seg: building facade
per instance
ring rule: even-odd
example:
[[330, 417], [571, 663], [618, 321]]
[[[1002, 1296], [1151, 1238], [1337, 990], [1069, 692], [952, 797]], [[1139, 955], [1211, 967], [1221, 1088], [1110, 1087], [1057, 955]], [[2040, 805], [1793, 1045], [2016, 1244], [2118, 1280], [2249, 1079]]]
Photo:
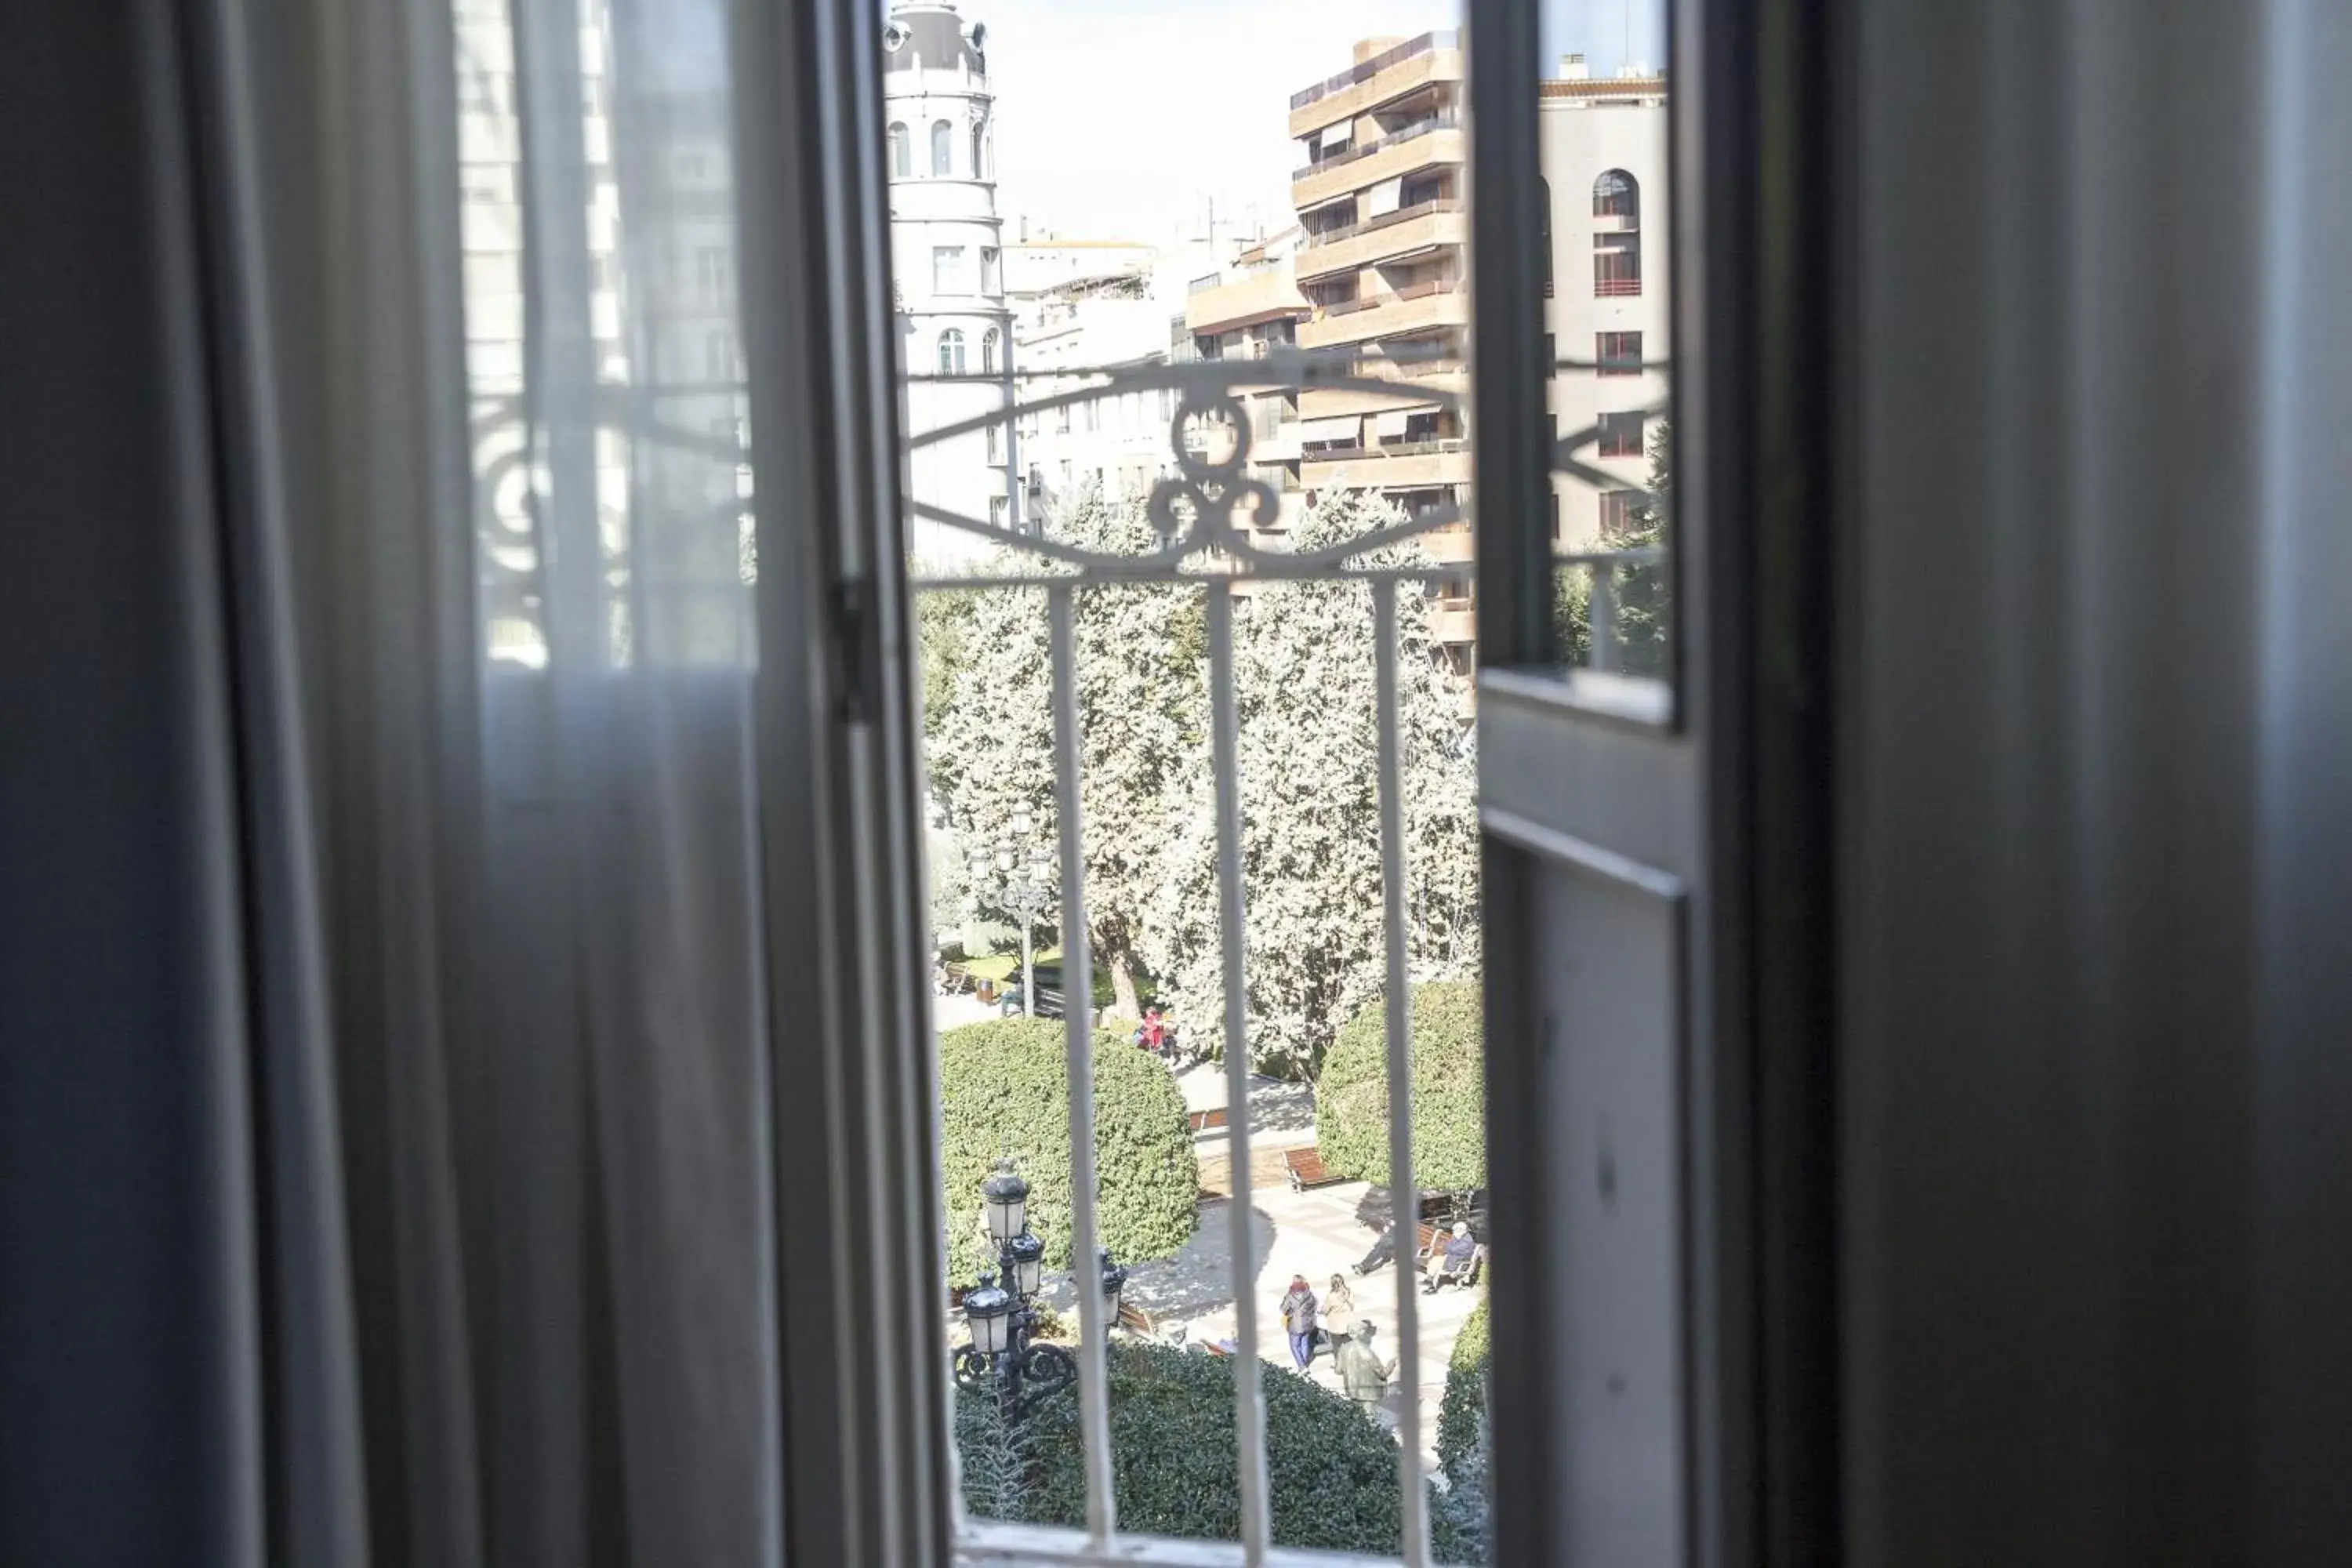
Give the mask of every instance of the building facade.
[[[1297, 226], [1245, 247], [1223, 266], [1188, 279], [1182, 318], [1194, 356], [1243, 363], [1297, 346], [1297, 327], [1311, 312], [1297, 286], [1295, 267], [1302, 232]], [[1283, 385], [1251, 387], [1244, 384], [1234, 390], [1249, 430], [1247, 462], [1254, 477], [1268, 484], [1280, 499], [1276, 513], [1251, 519], [1259, 531], [1286, 534], [1303, 499], [1299, 440], [1300, 396], [1296, 388]]]
[[[985, 26], [940, 0], [899, 0], [885, 26], [885, 90], [892, 247], [905, 388], [904, 428], [912, 437], [1010, 405], [1013, 322], [1006, 304], [1001, 226], [995, 203], [992, 96], [988, 78]], [[910, 447], [907, 479], [908, 501], [1004, 527], [1021, 526], [1016, 434], [1006, 422], [955, 438]], [[917, 558], [944, 564], [971, 559], [990, 548], [982, 537], [919, 516], [910, 519], [910, 545]]]
[[1548, 388], [1555, 438], [1599, 426], [1599, 441], [1577, 454], [1587, 464], [1622, 479], [1603, 487], [1556, 473], [1552, 539], [1563, 550], [1593, 550], [1621, 528], [1650, 474], [1649, 451], [1669, 382], [1660, 366], [1670, 363], [1670, 222], [1665, 79], [1636, 67], [1610, 79], [1591, 79], [1580, 56], [1563, 59], [1559, 77], [1539, 84], [1538, 132], [1549, 223], [1545, 321], [1551, 360], [1576, 363], [1555, 370]]

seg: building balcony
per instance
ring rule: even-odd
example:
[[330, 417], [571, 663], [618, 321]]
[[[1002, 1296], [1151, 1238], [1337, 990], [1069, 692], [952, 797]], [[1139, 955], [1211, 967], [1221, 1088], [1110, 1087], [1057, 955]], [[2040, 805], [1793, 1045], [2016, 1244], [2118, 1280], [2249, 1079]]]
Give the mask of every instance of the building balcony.
[[1287, 134], [1299, 140], [1328, 126], [1341, 123], [1435, 81], [1461, 82], [1465, 77], [1465, 60], [1457, 33], [1439, 32], [1423, 35], [1359, 63], [1324, 81], [1292, 94]]
[[[1306, 388], [1298, 395], [1298, 414], [1301, 420], [1368, 414], [1414, 406], [1413, 397], [1420, 394], [1465, 395], [1467, 391], [1467, 373], [1460, 368], [1412, 376], [1384, 376], [1382, 370], [1368, 364], [1363, 374], [1397, 381], [1396, 394], [1349, 389]], [[1433, 406], [1438, 399], [1433, 395], [1428, 400]]]
[[1471, 477], [1471, 456], [1467, 438], [1450, 437], [1438, 440], [1352, 448], [1318, 458], [1310, 456], [1301, 462], [1301, 480], [1307, 489], [1352, 488], [1388, 489], [1419, 489], [1469, 483]]
[[1464, 601], [1441, 599], [1435, 604], [1432, 619], [1432, 634], [1433, 640], [1443, 646], [1464, 646], [1475, 643], [1476, 621], [1475, 607]]
[[1292, 268], [1276, 266], [1188, 293], [1184, 313], [1187, 331], [1197, 332], [1221, 331], [1275, 320], [1307, 315], [1309, 307], [1298, 289]]
[[1457, 282], [1416, 285], [1396, 292], [1323, 308], [1312, 319], [1300, 322], [1297, 334], [1298, 346], [1308, 349], [1374, 340], [1449, 327], [1467, 327], [1469, 298]]
[[1475, 541], [1471, 525], [1466, 522], [1455, 522], [1444, 526], [1422, 536], [1422, 542], [1433, 559], [1445, 565], [1475, 560]]
[[1465, 245], [1467, 236], [1467, 216], [1459, 198], [1446, 197], [1418, 203], [1316, 237], [1294, 258], [1295, 272], [1303, 279], [1349, 273], [1366, 266], [1384, 264]]
[[1439, 119], [1408, 133], [1399, 133], [1294, 173], [1291, 195], [1294, 206], [1302, 210], [1340, 195], [1431, 167], [1464, 164], [1467, 158], [1465, 132], [1448, 119]]

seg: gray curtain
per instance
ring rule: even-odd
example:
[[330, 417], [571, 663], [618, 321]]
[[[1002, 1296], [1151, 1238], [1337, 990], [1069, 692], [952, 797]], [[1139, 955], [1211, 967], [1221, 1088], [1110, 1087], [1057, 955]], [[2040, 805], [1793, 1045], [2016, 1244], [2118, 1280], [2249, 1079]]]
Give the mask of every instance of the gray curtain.
[[11, 193], [11, 212], [53, 211], [9, 252], [11, 359], [53, 377], [54, 400], [16, 471], [58, 549], [7, 574], [24, 654], [79, 666], [9, 721], [43, 761], [6, 775], [6, 1038], [0, 1079], [0, 1563], [747, 1565], [782, 1561], [774, 1235], [750, 700], [753, 658], [721, 0], [215, 0], [184, 6], [51, 7], [6, 65], [8, 95], [75, 152]]

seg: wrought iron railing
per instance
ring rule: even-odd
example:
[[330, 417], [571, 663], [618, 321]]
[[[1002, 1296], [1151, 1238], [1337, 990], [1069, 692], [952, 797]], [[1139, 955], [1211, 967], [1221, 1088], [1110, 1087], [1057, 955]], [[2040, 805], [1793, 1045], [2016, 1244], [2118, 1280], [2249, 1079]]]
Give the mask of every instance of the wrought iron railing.
[[[1251, 1103], [1244, 881], [1235, 643], [1236, 613], [1254, 584], [1320, 581], [1363, 584], [1372, 617], [1381, 942], [1384, 955], [1388, 1144], [1391, 1192], [1414, 1192], [1408, 1027], [1407, 814], [1400, 716], [1401, 595], [1431, 593], [1449, 614], [1469, 611], [1473, 563], [1397, 550], [1467, 519], [1464, 500], [1381, 518], [1357, 536], [1298, 550], [1267, 543], [1244, 519], [1276, 515], [1285, 488], [1257, 476], [1244, 387], [1381, 393], [1460, 415], [1459, 394], [1361, 374], [1354, 355], [1282, 349], [1241, 365], [1213, 361], [1049, 371], [1055, 389], [910, 436], [910, 450], [957, 440], [994, 424], [1091, 400], [1169, 389], [1177, 398], [1168, 443], [1175, 471], [1157, 482], [1145, 504], [1158, 542], [1131, 553], [1106, 552], [1058, 537], [1053, 518], [1024, 532], [923, 501], [910, 505], [912, 517], [998, 550], [960, 572], [928, 572], [913, 581], [919, 595], [1041, 590], [1046, 601], [1054, 770], [1065, 973], [1094, 972], [1087, 919], [1076, 630], [1084, 595], [1154, 584], [1199, 595], [1203, 605], [1226, 1096], [1232, 1107]], [[1083, 1532], [968, 1521], [959, 1552], [965, 1563], [1174, 1563], [1221, 1560], [1199, 1545], [1144, 1544], [1119, 1532], [1112, 1476], [1104, 1322], [1097, 1293], [1080, 1289], [1076, 1375], [1088, 1524]], [[1244, 1191], [1231, 1209], [1229, 1277], [1238, 1355], [1234, 1356], [1243, 1555], [1274, 1565], [1292, 1559], [1272, 1547], [1258, 1322], [1259, 1225]], [[1404, 1564], [1423, 1568], [1431, 1562], [1418, 1277], [1402, 1258], [1395, 1273], [1396, 1382], [1408, 1392], [1396, 1415]], [[1079, 1005], [1064, 1015], [1072, 1151], [1095, 1149], [1094, 1017]], [[1097, 1194], [1081, 1161], [1072, 1188], [1073, 1257], [1096, 1257], [1101, 1224]], [[1563, 553], [1558, 562], [1612, 585], [1620, 569], [1654, 563], [1657, 552]], [[1556, 469], [1622, 488], [1576, 455], [1599, 438], [1598, 426], [1568, 436], [1554, 452]], [[1252, 1119], [1244, 1113], [1226, 1121], [1231, 1170], [1252, 1169]], [[1448, 437], [1389, 450], [1465, 450], [1467, 441]], [[1187, 436], [1206, 425], [1223, 428], [1218, 451]], [[1609, 587], [1590, 593], [1596, 615], [1612, 615]], [[915, 376], [910, 382], [981, 382], [985, 378]]]

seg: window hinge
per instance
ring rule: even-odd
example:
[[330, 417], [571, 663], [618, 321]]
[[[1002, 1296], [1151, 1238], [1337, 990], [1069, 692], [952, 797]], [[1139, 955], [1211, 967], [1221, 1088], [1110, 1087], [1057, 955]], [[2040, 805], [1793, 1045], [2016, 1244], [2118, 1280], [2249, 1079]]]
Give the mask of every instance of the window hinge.
[[870, 578], [852, 578], [837, 584], [835, 595], [835, 619], [839, 658], [840, 712], [843, 722], [864, 723], [872, 717], [874, 690], [878, 679], [879, 655], [877, 618], [874, 613], [875, 595]]

